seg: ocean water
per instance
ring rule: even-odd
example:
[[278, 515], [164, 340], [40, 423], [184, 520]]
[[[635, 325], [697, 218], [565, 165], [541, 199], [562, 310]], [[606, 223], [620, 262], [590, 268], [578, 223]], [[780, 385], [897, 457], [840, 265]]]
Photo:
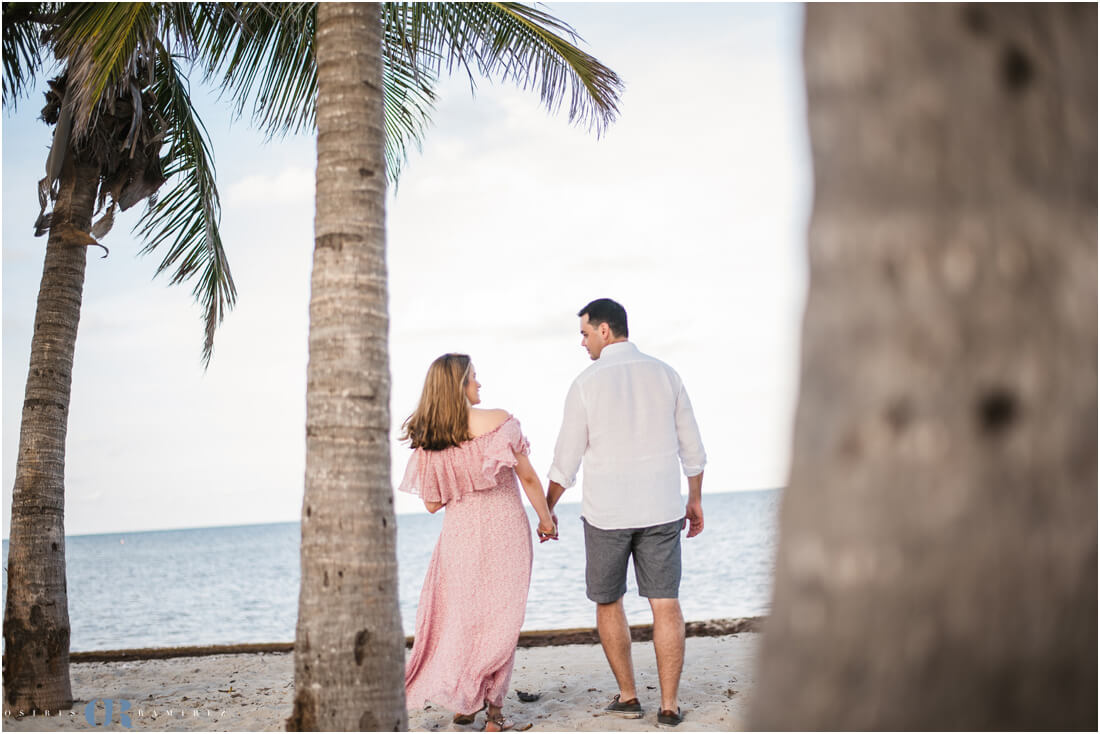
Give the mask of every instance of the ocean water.
[[[294, 641], [299, 585], [299, 522], [74, 536], [65, 539], [72, 651], [255, 642], [290, 642]], [[704, 494], [705, 531], [684, 543], [681, 601], [686, 621], [766, 615], [770, 598], [779, 490]], [[579, 503], [558, 506], [559, 542], [534, 545], [535, 557], [524, 630], [537, 630], [595, 626], [595, 608], [584, 594], [584, 546]], [[444, 517], [439, 513], [398, 515], [398, 553], [401, 615], [406, 634], [412, 634], [421, 584]], [[631, 624], [652, 622], [647, 600], [638, 597], [631, 567], [625, 606]], [[6, 598], [8, 540], [3, 541], [4, 594]]]

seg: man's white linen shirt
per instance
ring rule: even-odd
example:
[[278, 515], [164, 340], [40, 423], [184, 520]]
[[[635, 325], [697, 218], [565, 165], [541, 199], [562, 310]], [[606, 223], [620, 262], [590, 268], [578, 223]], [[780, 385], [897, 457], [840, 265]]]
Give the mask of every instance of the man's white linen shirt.
[[626, 341], [605, 345], [598, 359], [575, 379], [567, 395], [562, 425], [548, 478], [566, 488], [573, 486], [583, 458], [584, 469], [582, 515], [589, 524], [602, 529], [642, 528], [671, 522], [686, 516], [680, 492], [680, 464], [687, 478], [702, 473], [706, 458], [692, 407], [680, 377], [670, 366], [639, 351], [633, 343]]

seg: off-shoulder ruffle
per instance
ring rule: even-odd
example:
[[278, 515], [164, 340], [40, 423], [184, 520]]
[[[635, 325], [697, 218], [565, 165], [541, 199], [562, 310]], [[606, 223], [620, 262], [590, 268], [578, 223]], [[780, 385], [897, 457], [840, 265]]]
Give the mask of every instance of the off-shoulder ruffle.
[[530, 446], [521, 429], [519, 422], [513, 415], [496, 428], [463, 443], [440, 451], [430, 451], [419, 448], [414, 450], [398, 490], [417, 495], [424, 500], [446, 504], [455, 501], [472, 492], [492, 489], [498, 486], [497, 476], [501, 469], [514, 467], [517, 463], [515, 453], [529, 454]]

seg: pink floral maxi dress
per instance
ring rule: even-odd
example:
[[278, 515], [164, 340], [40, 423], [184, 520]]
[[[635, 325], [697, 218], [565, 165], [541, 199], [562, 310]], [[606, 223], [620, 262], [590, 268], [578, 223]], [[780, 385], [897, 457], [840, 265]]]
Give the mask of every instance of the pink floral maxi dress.
[[531, 528], [520, 497], [515, 453], [529, 454], [529, 444], [514, 416], [495, 429], [461, 444], [439, 451], [415, 449], [399, 489], [446, 505], [442, 529], [427, 570], [417, 610], [414, 645], [406, 666], [405, 682], [407, 706], [418, 709], [428, 701], [455, 712], [470, 713], [479, 710], [487, 699], [493, 706], [501, 706], [512, 675], [517, 640], [525, 614], [532, 564]]

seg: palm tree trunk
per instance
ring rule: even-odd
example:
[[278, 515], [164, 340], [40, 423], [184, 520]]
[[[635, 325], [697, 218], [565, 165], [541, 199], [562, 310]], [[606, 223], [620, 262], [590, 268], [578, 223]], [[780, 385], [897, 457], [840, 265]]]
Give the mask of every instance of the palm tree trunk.
[[4, 703], [7, 710], [55, 712], [73, 705], [69, 671], [70, 631], [67, 600], [64, 519], [65, 446], [73, 360], [82, 299], [87, 250], [78, 234], [89, 231], [98, 184], [98, 168], [79, 160], [71, 151], [60, 175], [59, 197], [55, 203], [39, 292], [23, 410], [12, 503], [8, 564], [8, 584], [3, 631], [5, 644]]
[[806, 10], [805, 64], [816, 187], [809, 250], [811, 273], [802, 344], [802, 372], [790, 482], [781, 511], [773, 610], [764, 637], [750, 728], [770, 730], [1031, 729], [1096, 728], [1097, 717], [1097, 12], [1094, 6], [810, 5]]
[[397, 596], [396, 530], [390, 474], [387, 279], [385, 260], [385, 181], [380, 4], [320, 3], [317, 10], [318, 103], [318, 152], [314, 266], [312, 277], [307, 398], [306, 486], [302, 512], [301, 585], [295, 652], [295, 702], [287, 730], [395, 730], [408, 728], [404, 696], [404, 642]]

